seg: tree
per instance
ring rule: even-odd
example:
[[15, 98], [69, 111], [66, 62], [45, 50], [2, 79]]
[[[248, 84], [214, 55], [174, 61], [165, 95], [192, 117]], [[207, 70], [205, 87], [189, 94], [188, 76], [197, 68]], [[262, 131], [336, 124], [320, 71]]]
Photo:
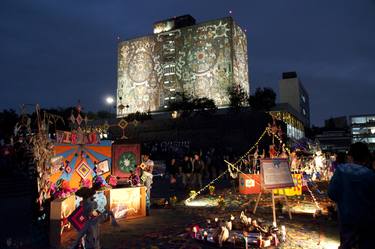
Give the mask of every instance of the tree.
[[249, 96], [249, 102], [250, 106], [253, 110], [264, 111], [268, 111], [273, 107], [275, 106], [276, 94], [271, 88], [270, 88], [264, 87], [266, 88], [257, 88], [254, 95]]
[[13, 134], [14, 128], [19, 119], [19, 117], [17, 113], [12, 109], [8, 109], [10, 110], [4, 110], [1, 112], [0, 113], [0, 138], [3, 139], [8, 140]]
[[185, 117], [190, 116], [195, 110], [195, 113], [200, 114], [205, 114], [214, 112], [217, 110], [217, 106], [215, 104], [214, 100], [205, 97], [201, 98], [195, 98], [190, 95], [183, 93], [177, 93], [176, 95], [177, 97], [175, 101], [170, 102], [169, 107], [169, 111], [176, 111], [180, 113], [180, 116]]
[[247, 93], [246, 92], [241, 85], [232, 85], [227, 88], [228, 93], [230, 102], [230, 108], [234, 111], [238, 111], [246, 104], [248, 97]]

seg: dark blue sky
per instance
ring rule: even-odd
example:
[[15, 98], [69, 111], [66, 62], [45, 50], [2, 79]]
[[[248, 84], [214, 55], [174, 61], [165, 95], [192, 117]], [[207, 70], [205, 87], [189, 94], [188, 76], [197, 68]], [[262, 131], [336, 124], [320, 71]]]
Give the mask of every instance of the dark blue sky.
[[184, 14], [192, 14], [199, 22], [226, 16], [231, 9], [232, 15], [238, 24], [247, 30], [250, 78], [250, 85], [252, 92], [258, 87], [270, 86], [278, 93], [278, 81], [283, 71], [297, 71], [305, 87], [310, 93], [312, 123], [320, 125], [324, 119], [334, 116], [367, 113], [375, 113], [375, 0], [316, 0], [312, 1], [290, 0], [236, 0], [226, 1], [192, 0], [188, 1], [178, 0], [139, 0], [135, 1], [115, 0], [0, 0], [0, 11], [0, 108], [16, 108], [23, 103], [39, 103], [44, 107], [51, 107], [75, 105], [79, 98], [87, 110], [105, 109], [104, 97], [109, 94], [116, 95], [117, 38], [126, 39], [151, 33], [153, 21]]

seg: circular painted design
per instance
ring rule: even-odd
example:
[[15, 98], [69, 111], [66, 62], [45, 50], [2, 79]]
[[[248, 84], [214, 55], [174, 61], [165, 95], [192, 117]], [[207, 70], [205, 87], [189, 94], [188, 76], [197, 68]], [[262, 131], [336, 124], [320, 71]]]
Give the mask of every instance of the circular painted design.
[[209, 43], [204, 44], [206, 45], [198, 45], [195, 47], [191, 47], [191, 48], [187, 55], [187, 63], [190, 67], [191, 71], [198, 74], [204, 73], [208, 71], [216, 64], [217, 60], [217, 52], [213, 44]]
[[134, 54], [129, 63], [128, 68], [128, 74], [131, 80], [136, 83], [142, 83], [148, 80], [153, 70], [153, 60], [150, 54], [146, 52], [142, 51]]
[[124, 152], [120, 157], [118, 165], [120, 170], [125, 173], [130, 173], [131, 170], [135, 170], [134, 169], [136, 165], [136, 156], [134, 153], [130, 152]]

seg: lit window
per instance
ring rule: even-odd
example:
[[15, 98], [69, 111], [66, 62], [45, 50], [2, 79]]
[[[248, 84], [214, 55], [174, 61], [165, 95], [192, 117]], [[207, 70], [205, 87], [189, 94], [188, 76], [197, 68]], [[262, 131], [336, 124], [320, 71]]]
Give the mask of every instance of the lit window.
[[366, 118], [364, 117], [354, 117], [353, 116], [352, 121], [351, 123], [354, 124], [362, 124], [366, 123]]

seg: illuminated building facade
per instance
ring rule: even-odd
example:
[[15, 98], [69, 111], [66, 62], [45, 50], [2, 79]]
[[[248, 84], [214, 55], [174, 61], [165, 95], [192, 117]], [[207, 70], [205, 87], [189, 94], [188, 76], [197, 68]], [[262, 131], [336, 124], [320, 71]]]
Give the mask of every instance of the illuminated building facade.
[[350, 116], [351, 131], [352, 139], [352, 143], [359, 142], [363, 142], [368, 144], [370, 150], [375, 151], [375, 114], [371, 114], [367, 115], [360, 115]]
[[117, 101], [117, 116], [122, 117], [130, 113], [167, 110], [170, 102], [175, 100], [182, 93], [196, 97], [206, 97], [214, 100], [216, 105], [220, 107], [229, 105], [228, 87], [232, 85], [240, 85], [249, 93], [247, 46], [247, 39], [245, 34], [239, 26], [229, 17], [197, 24], [190, 14], [154, 23], [154, 35], [146, 36], [121, 42], [118, 49], [118, 78]]
[[305, 129], [304, 122], [301, 120], [304, 120], [303, 116], [299, 113], [291, 106], [289, 104], [283, 103], [282, 104], [278, 104], [268, 112], [272, 115], [270, 116], [272, 116], [278, 120], [283, 121], [286, 125], [287, 137], [295, 139], [300, 139], [306, 136], [304, 131]]

